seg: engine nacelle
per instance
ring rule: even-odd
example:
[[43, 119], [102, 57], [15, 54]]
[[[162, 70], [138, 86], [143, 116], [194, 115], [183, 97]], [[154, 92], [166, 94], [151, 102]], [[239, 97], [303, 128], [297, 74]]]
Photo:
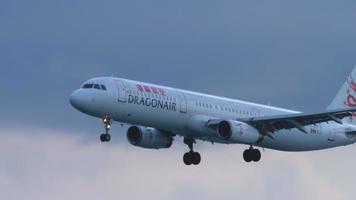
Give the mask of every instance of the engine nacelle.
[[128, 140], [132, 145], [144, 148], [152, 149], [156, 149], [167, 148], [171, 147], [173, 142], [173, 138], [171, 136], [156, 129], [139, 127], [140, 126], [132, 126], [128, 129], [127, 134], [127, 138]]
[[257, 129], [243, 122], [230, 120], [231, 121], [222, 121], [218, 124], [217, 129], [217, 130], [219, 137], [230, 142], [235, 143], [254, 144], [258, 142], [263, 138], [262, 136]]

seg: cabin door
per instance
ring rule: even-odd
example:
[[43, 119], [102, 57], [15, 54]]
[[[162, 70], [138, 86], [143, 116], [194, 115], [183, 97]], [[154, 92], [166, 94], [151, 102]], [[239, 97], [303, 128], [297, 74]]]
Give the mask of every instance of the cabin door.
[[118, 90], [118, 101], [124, 103], [128, 102], [127, 101], [127, 88], [125, 82], [122, 80], [114, 80], [116, 86]]
[[183, 113], [187, 113], [187, 99], [185, 95], [181, 93], [178, 93], [178, 99], [180, 106], [180, 112]]

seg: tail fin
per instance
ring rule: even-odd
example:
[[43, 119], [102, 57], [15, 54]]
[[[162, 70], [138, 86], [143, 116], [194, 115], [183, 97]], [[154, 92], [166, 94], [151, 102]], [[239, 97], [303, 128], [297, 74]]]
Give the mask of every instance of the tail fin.
[[[339, 91], [337, 95], [333, 100], [331, 104], [329, 105], [327, 109], [329, 110], [347, 108], [355, 108], [356, 106], [356, 67], [355, 67], [351, 74], [347, 79], [340, 90]], [[354, 113], [352, 117], [345, 119], [344, 120], [345, 123], [350, 123], [356, 125], [356, 113]]]

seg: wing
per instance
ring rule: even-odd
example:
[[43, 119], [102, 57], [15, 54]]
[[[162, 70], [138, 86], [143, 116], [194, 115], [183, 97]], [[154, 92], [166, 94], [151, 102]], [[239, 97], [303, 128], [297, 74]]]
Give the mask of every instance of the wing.
[[342, 124], [342, 120], [343, 118], [352, 116], [352, 112], [356, 112], [356, 108], [352, 109], [345, 109], [333, 110], [321, 113], [307, 114], [303, 113], [275, 116], [265, 117], [261, 117], [245, 119], [239, 119], [242, 121], [251, 125], [255, 127], [265, 135], [270, 136], [270, 134], [282, 129], [289, 129], [296, 128], [305, 133], [307, 132], [304, 126], [326, 122], [333, 121], [337, 123]]

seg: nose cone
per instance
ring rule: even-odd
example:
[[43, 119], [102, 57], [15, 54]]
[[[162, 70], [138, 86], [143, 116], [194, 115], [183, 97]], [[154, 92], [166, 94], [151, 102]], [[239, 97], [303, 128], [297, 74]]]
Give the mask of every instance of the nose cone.
[[77, 109], [80, 110], [82, 110], [83, 105], [85, 100], [84, 101], [83, 97], [78, 90], [77, 90], [73, 92], [70, 96], [69, 100], [72, 106]]

